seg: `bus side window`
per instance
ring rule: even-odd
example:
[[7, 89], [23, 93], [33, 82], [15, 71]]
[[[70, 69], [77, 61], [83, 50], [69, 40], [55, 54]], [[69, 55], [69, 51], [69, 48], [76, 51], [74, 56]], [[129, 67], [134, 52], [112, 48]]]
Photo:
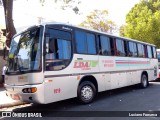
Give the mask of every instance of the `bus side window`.
[[127, 41], [124, 41], [124, 44], [125, 56], [128, 56], [128, 48]]
[[142, 46], [142, 57], [145, 58], [145, 52], [144, 45], [140, 45]]
[[137, 57], [138, 56], [137, 43], [133, 43], [134, 47], [134, 57]]
[[110, 38], [106, 36], [100, 36], [100, 51], [99, 51], [101, 55], [111, 55], [111, 47], [110, 44], [111, 46], [110, 39]]
[[115, 54], [115, 49], [116, 45], [115, 47], [115, 42], [114, 38], [110, 38], [111, 42], [110, 40], [111, 50], [111, 55], [114, 56]]
[[146, 45], [142, 45], [144, 46], [144, 57], [147, 58], [148, 56], [147, 49]]
[[148, 46], [147, 47], [148, 58], [152, 58], [152, 53], [151, 46], [146, 45]]
[[137, 57], [138, 55], [137, 48], [137, 44], [134, 42], [128, 42], [129, 52], [129, 56], [133, 57]]
[[86, 37], [87, 47], [87, 53], [90, 54], [96, 54], [97, 53], [96, 50], [96, 38], [94, 34], [90, 33], [86, 33]]
[[116, 39], [116, 55], [119, 56], [125, 56], [126, 54], [124, 48], [124, 40], [120, 39]]
[[77, 31], [79, 30], [75, 31], [76, 45], [76, 49], [77, 53], [86, 54], [87, 52], [87, 46], [85, 37], [85, 33], [82, 31]]
[[95, 35], [91, 33], [87, 33], [79, 30], [76, 30], [75, 33], [76, 45], [76, 49], [77, 53], [82, 54], [93, 54], [95, 55], [97, 53], [96, 48], [96, 39]]
[[144, 57], [144, 46], [142, 44], [138, 43], [137, 45], [138, 49], [138, 57]]
[[156, 49], [156, 48], [152, 46], [152, 50], [153, 58], [157, 58]]

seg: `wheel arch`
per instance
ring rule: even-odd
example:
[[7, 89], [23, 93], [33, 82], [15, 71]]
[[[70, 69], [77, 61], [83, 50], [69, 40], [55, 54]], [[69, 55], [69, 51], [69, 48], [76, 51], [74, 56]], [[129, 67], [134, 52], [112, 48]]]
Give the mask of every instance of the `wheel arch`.
[[141, 78], [144, 73], [147, 77], [147, 79], [149, 79], [148, 76], [148, 72], [147, 71], [143, 71], [141, 74]]
[[98, 91], [98, 84], [97, 80], [94, 76], [90, 75], [85, 75], [87, 76], [83, 76], [79, 82], [78, 87], [82, 82], [87, 81], [89, 81], [93, 83], [95, 85], [96, 91], [97, 93]]
[[[147, 79], [147, 86], [149, 86], [149, 79], [148, 72], [147, 71], [143, 71], [141, 75], [141, 79], [142, 77], [142, 75], [146, 75]], [[140, 82], [141, 82], [141, 81], [140, 80]]]

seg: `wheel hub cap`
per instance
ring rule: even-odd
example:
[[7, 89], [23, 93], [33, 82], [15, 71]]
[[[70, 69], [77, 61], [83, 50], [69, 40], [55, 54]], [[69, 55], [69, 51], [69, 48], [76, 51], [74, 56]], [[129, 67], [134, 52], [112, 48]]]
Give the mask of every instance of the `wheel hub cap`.
[[89, 86], [84, 86], [81, 91], [81, 95], [83, 99], [87, 100], [91, 99], [93, 95], [93, 91], [91, 87]]

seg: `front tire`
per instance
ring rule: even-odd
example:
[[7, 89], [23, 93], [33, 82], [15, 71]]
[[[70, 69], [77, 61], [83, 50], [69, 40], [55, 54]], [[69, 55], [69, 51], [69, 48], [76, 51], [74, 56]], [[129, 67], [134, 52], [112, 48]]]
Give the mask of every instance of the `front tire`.
[[146, 88], [149, 84], [147, 75], [146, 74], [142, 74], [141, 79], [140, 87], [142, 88]]
[[84, 103], [82, 104], [87, 104], [93, 102], [94, 99], [96, 95], [96, 88], [94, 84], [92, 82], [88, 81], [85, 81], [81, 83], [78, 88], [77, 94], [79, 102]]

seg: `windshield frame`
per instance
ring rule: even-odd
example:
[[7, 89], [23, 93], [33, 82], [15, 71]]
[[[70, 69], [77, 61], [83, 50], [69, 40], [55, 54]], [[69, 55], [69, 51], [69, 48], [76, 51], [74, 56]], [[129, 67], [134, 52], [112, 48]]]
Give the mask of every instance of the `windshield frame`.
[[[42, 70], [42, 41], [44, 37], [43, 33], [44, 35], [43, 31], [44, 33], [44, 26], [40, 25], [39, 26], [35, 26], [31, 27], [20, 33], [15, 35], [16, 36], [13, 36], [12, 40], [16, 37], [24, 33], [33, 29], [38, 29], [39, 28], [40, 29], [39, 33], [39, 37], [40, 51], [39, 50], [40, 54], [40, 59], [39, 57], [40, 61], [39, 59], [40, 62], [39, 65], [40, 63], [39, 68], [40, 69], [34, 70], [28, 70], [24, 71], [18, 70], [9, 72], [7, 68], [6, 75], [15, 75], [28, 73], [37, 72], [41, 72]], [[7, 62], [7, 66], [9, 63], [9, 55], [11, 51], [9, 49], [9, 51]]]

